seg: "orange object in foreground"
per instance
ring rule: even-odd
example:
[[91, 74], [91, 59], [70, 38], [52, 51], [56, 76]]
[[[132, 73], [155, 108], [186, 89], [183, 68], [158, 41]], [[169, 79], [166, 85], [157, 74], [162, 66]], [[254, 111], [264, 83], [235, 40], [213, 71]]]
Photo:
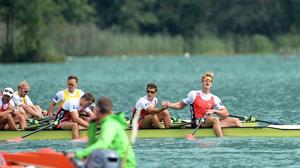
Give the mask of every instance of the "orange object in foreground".
[[28, 152], [12, 153], [0, 152], [4, 158], [6, 163], [4, 164], [6, 165], [0, 165], [0, 167], [14, 168], [17, 166], [27, 166], [32, 165], [40, 167], [45, 167], [66, 168], [75, 168], [75, 166], [70, 159], [65, 156], [61, 153], [53, 150], [49, 148], [45, 148], [35, 152]]

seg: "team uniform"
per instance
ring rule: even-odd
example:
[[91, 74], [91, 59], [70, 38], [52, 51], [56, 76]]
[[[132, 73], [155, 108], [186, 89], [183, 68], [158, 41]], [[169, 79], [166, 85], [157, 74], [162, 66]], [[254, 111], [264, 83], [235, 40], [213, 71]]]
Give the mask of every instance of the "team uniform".
[[24, 96], [26, 97], [20, 97], [16, 92], [13, 96], [12, 101], [13, 99], [14, 104], [17, 104], [15, 105], [20, 106], [22, 104], [33, 105], [33, 104], [29, 96], [27, 95]]
[[61, 108], [64, 102], [70, 99], [76, 98], [79, 99], [84, 93], [83, 91], [79, 89], [74, 89], [76, 90], [72, 93], [69, 92], [68, 89], [63, 89], [65, 90], [62, 90], [56, 93], [55, 97], [53, 98], [53, 102], [58, 103], [58, 107]]
[[189, 105], [191, 106], [192, 116], [192, 120], [193, 120], [206, 117], [206, 111], [209, 110], [216, 108], [219, 110], [225, 108], [225, 107], [219, 97], [216, 96], [212, 94], [211, 93], [207, 95], [205, 94], [200, 90], [198, 91], [190, 91], [185, 99], [181, 100], [187, 105]]
[[158, 100], [155, 96], [152, 101], [148, 100], [147, 96], [143, 96], [145, 97], [142, 97], [137, 101], [134, 109], [133, 110], [133, 115], [132, 119], [133, 118], [135, 113], [137, 109], [141, 109], [140, 118], [144, 118], [145, 116], [150, 114], [147, 109], [148, 109], [151, 104], [154, 107], [156, 107], [156, 103], [157, 105]]
[[80, 105], [80, 99], [78, 98], [71, 98], [73, 99], [69, 99], [63, 103], [62, 108], [60, 108], [60, 109], [56, 115], [55, 120], [56, 121], [58, 121], [58, 124], [53, 128], [60, 129], [61, 127], [61, 123], [63, 122], [72, 121], [71, 113], [73, 112], [77, 112], [78, 111], [80, 113], [86, 112], [84, 113], [89, 113], [91, 112], [90, 108], [87, 108], [83, 109]]
[[15, 104], [11, 98], [10, 101], [8, 103], [4, 104], [2, 100], [2, 95], [0, 98], [0, 112], [3, 112], [7, 110], [7, 108], [8, 110], [10, 106], [15, 107]]

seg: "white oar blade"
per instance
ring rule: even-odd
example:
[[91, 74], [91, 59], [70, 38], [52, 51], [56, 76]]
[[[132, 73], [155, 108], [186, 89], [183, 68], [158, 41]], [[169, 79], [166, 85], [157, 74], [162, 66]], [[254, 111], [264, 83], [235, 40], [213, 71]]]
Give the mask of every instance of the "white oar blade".
[[137, 109], [137, 110], [134, 116], [132, 123], [132, 131], [130, 140], [131, 144], [134, 144], [138, 134], [138, 121], [140, 117], [141, 109]]
[[289, 130], [300, 130], [300, 125], [270, 125], [267, 127], [276, 129]]

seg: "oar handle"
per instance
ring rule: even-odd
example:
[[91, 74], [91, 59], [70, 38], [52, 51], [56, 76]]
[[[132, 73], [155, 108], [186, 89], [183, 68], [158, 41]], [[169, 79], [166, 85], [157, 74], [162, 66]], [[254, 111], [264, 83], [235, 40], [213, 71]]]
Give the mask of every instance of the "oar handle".
[[192, 134], [194, 136], [197, 131], [200, 127], [201, 126], [201, 122], [199, 122], [199, 123]]
[[229, 117], [237, 118], [241, 119], [245, 119], [245, 117], [235, 115], [231, 115], [230, 113]]
[[203, 118], [199, 119], [199, 122], [197, 126], [192, 134], [194, 136], [196, 132], [200, 127], [201, 125], [205, 123], [206, 117], [206, 116]]
[[[283, 124], [275, 122], [268, 121], [256, 119], [254, 121], [265, 123], [269, 124], [278, 125], [283, 125]], [[229, 117], [237, 118], [245, 120], [245, 117], [242, 116], [232, 115], [230, 113]]]

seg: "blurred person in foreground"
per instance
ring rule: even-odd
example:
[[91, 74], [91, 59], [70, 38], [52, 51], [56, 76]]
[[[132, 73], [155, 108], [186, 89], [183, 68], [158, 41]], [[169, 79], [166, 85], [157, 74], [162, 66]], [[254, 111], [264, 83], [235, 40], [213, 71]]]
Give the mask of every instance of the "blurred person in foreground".
[[88, 146], [86, 149], [78, 151], [75, 154], [71, 153], [67, 156], [72, 157], [79, 159], [86, 158], [90, 156], [95, 152], [99, 150], [111, 150], [116, 152], [120, 157], [122, 162], [121, 167], [132, 168], [136, 167], [135, 156], [131, 145], [128, 137], [125, 130], [127, 128], [127, 124], [124, 113], [113, 114], [113, 107], [112, 102], [109, 98], [105, 97], [101, 97], [96, 103], [94, 110], [95, 114], [95, 118], [90, 121], [88, 129]]

